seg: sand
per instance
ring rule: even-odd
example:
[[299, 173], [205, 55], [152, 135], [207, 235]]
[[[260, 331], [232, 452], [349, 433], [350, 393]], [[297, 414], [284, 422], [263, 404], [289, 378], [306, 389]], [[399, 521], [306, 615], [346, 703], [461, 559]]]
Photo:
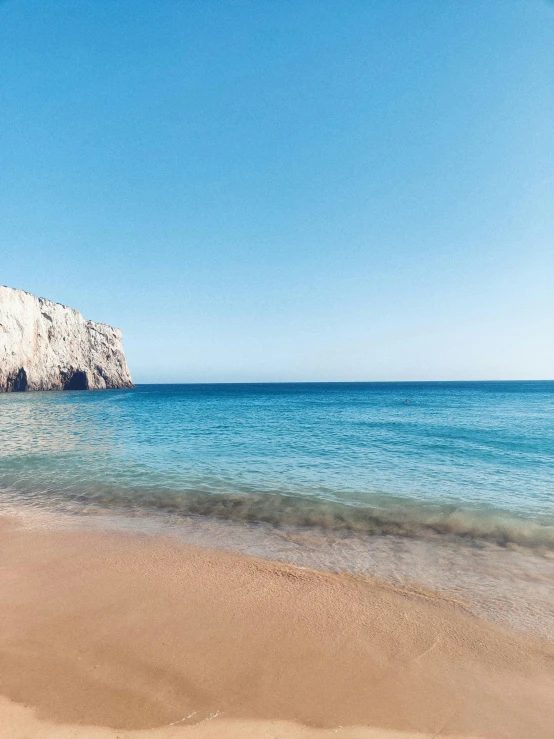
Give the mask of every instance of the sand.
[[0, 737], [55, 739], [232, 738], [317, 738], [417, 739], [421, 737], [500, 737], [504, 739], [551, 739], [554, 735], [554, 643], [505, 630], [467, 612], [460, 604], [429, 592], [397, 588], [378, 581], [316, 571], [227, 552], [190, 546], [169, 537], [142, 534], [54, 529], [30, 530], [5, 517], [0, 527]]

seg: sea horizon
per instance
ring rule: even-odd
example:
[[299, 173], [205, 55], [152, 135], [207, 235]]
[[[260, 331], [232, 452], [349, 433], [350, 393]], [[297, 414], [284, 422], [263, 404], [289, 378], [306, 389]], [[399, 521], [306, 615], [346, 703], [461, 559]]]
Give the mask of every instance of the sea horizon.
[[554, 378], [536, 379], [511, 379], [475, 379], [469, 380], [465, 379], [443, 380], [274, 380], [236, 381], [232, 380], [226, 381], [188, 381], [164, 382], [160, 381], [152, 382], [134, 382], [135, 387], [146, 385], [259, 385], [349, 385], [354, 384], [375, 385], [448, 384], [509, 383], [545, 383], [554, 382]]

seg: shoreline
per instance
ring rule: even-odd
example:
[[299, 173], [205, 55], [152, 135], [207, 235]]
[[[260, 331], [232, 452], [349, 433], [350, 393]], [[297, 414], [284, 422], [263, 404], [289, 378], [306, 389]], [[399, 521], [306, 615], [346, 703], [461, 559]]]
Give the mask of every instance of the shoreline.
[[3, 599], [0, 607], [0, 724], [6, 737], [50, 736], [101, 737], [325, 737], [329, 736], [394, 738], [484, 736], [549, 738], [554, 719], [554, 643], [498, 627], [470, 613], [453, 598], [344, 573], [338, 574], [190, 544], [159, 534], [27, 527], [15, 518], [0, 518]]
[[342, 535], [315, 528], [309, 529], [290, 526], [277, 527], [262, 523], [246, 523], [205, 516], [162, 515], [157, 512], [123, 512], [88, 510], [64, 511], [59, 509], [13, 504], [0, 506], [0, 516], [10, 516], [25, 528], [97, 532], [123, 532], [156, 536], [168, 536], [185, 544], [236, 553], [311, 569], [374, 579], [417, 592], [422, 589], [463, 604], [469, 612], [505, 627], [549, 640], [554, 635], [554, 567], [552, 557], [518, 547], [503, 547], [489, 543], [478, 546], [461, 539], [393, 536], [389, 534], [372, 536], [352, 534]]

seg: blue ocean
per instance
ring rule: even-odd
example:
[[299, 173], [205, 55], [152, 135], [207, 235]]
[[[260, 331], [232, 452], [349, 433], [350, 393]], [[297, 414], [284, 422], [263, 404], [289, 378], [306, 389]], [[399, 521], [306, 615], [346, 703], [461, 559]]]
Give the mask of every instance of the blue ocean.
[[554, 382], [427, 382], [395, 383], [140, 385], [131, 390], [84, 392], [21, 393], [0, 396], [0, 503], [76, 513], [91, 512], [149, 516], [171, 515], [174, 520], [224, 520], [291, 529], [344, 533], [364, 537], [452, 538], [470, 543], [486, 542], [501, 546], [516, 545], [543, 550], [554, 550]]

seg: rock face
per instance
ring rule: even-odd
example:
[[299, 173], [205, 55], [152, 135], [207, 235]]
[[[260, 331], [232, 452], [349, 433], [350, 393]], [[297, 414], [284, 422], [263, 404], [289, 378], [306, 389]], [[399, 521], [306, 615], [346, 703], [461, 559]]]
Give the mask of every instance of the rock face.
[[63, 305], [39, 298], [21, 290], [0, 286], [0, 392], [32, 391], [37, 390], [69, 390], [119, 388], [129, 388], [133, 386], [122, 345], [122, 335], [119, 329], [84, 319], [80, 312]]

